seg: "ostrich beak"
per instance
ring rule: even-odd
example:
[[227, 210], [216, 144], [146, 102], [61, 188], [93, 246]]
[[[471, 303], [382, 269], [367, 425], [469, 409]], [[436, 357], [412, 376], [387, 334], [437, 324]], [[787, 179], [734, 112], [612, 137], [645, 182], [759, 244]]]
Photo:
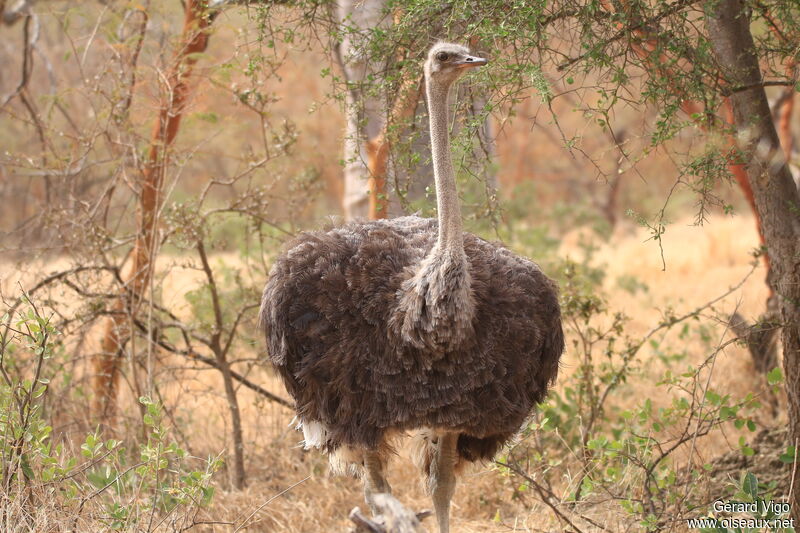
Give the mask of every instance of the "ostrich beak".
[[457, 68], [471, 68], [480, 66], [488, 64], [488, 59], [474, 56], [466, 55], [456, 64]]

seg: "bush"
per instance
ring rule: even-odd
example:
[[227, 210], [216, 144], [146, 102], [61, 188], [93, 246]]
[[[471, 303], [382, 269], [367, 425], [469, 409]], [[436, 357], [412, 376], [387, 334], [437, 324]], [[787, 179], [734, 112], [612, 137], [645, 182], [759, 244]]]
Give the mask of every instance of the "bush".
[[[709, 474], [714, 466], [700, 458], [695, 447], [698, 440], [725, 426], [739, 432], [757, 430], [752, 415], [761, 406], [758, 397], [751, 393], [738, 396], [713, 389], [711, 377], [716, 359], [724, 348], [738, 339], [726, 339], [703, 319], [706, 312], [713, 311], [712, 302], [679, 316], [670, 311], [644, 337], [632, 338], [627, 334], [630, 319], [623, 313], [610, 311], [600, 288], [601, 276], [588, 265], [567, 264], [562, 268], [561, 303], [567, 337], [579, 362], [571, 374], [560, 379], [559, 391], [553, 391], [537, 417], [524, 432], [522, 440], [498, 461], [501, 472], [524, 481], [515, 488], [515, 496], [533, 489], [564, 525], [582, 521], [594, 525], [592, 516], [598, 514], [597, 506], [617, 505], [615, 513], [630, 517], [645, 530], [656, 531], [681, 525], [704, 512], [709, 494]], [[687, 362], [686, 351], [673, 349], [673, 342], [699, 338], [707, 353], [700, 365]], [[741, 455], [754, 455], [744, 434], [738, 440]], [[782, 380], [778, 369], [770, 374], [770, 384], [774, 386]], [[643, 397], [634, 391], [651, 391]], [[665, 334], [673, 330], [675, 340]]]
[[161, 406], [147, 397], [139, 398], [143, 408], [146, 440], [127, 447], [124, 442], [102, 436], [99, 430], [86, 435], [77, 452], [65, 435], [54, 435], [47, 411], [48, 404], [60, 398], [49, 398], [60, 393], [50, 385], [63, 353], [58, 333], [32, 302], [26, 300], [29, 309], [24, 313], [5, 315], [0, 333], [0, 452], [2, 456], [2, 478], [0, 516], [2, 531], [80, 531], [95, 530], [99, 524], [112, 531], [180, 530], [195, 523], [199, 510], [211, 502], [214, 490], [210, 485], [212, 474], [222, 466], [219, 457], [209, 457], [204, 460], [190, 456], [170, 439], [170, 432], [164, 423]]

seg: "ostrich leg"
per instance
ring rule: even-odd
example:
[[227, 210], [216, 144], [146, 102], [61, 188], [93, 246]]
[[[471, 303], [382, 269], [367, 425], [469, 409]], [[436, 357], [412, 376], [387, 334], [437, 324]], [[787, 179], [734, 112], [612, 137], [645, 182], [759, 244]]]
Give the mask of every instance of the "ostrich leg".
[[449, 533], [449, 515], [450, 501], [454, 493], [456, 481], [455, 476], [455, 466], [457, 458], [457, 447], [458, 433], [447, 433], [439, 436], [438, 443], [435, 447], [429, 481], [435, 511], [439, 527], [439, 533]]
[[364, 452], [365, 480], [364, 490], [366, 502], [369, 506], [373, 515], [377, 515], [377, 509], [374, 503], [373, 496], [379, 493], [391, 493], [391, 488], [384, 476], [384, 472], [385, 464], [379, 452], [370, 450]]

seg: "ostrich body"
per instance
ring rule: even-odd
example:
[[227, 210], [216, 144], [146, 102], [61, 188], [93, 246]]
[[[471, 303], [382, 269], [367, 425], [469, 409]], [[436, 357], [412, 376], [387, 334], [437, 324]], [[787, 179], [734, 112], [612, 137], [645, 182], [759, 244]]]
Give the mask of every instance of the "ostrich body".
[[390, 437], [408, 430], [420, 430], [416, 458], [432, 495], [441, 533], [448, 533], [449, 503], [455, 487], [455, 471], [466, 462], [488, 460], [520, 429], [555, 378], [564, 343], [556, 288], [536, 264], [495, 243], [491, 243], [463, 231], [450, 152], [448, 128], [448, 96], [451, 85], [470, 67], [485, 64], [485, 59], [472, 57], [463, 46], [441, 43], [432, 47], [425, 65], [425, 74], [439, 220], [411, 216], [345, 225], [325, 231], [302, 233], [274, 263], [264, 294], [260, 315], [266, 333], [269, 356], [294, 400], [307, 447], [320, 447], [331, 453], [332, 465], [364, 467], [366, 500], [372, 506], [372, 493], [390, 491], [383, 474], [391, 450]]

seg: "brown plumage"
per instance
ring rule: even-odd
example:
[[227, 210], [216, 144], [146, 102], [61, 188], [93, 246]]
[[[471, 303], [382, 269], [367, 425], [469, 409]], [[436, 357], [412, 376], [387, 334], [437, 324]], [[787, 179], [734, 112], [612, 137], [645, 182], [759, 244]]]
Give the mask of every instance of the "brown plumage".
[[500, 447], [520, 429], [555, 379], [564, 343], [556, 288], [535, 263], [462, 230], [447, 136], [447, 96], [451, 85], [469, 65], [486, 63], [458, 45], [440, 44], [433, 48], [425, 65], [439, 213], [439, 221], [414, 216], [345, 225], [325, 231], [301, 233], [275, 262], [263, 295], [261, 312], [270, 358], [294, 400], [307, 445], [321, 447], [331, 452], [346, 448], [349, 456], [366, 467], [368, 502], [372, 492], [389, 490], [382, 473], [387, 436], [403, 430], [426, 429], [428, 437], [423, 443], [420, 462], [434, 496], [441, 531], [447, 531], [447, 509], [454, 479], [451, 473], [457, 463], [492, 458]]
[[491, 458], [499, 446], [518, 430], [536, 403], [541, 402], [556, 371], [563, 343], [557, 298], [553, 285], [534, 263], [518, 257], [502, 246], [468, 234], [464, 235], [475, 309], [469, 333], [456, 346], [443, 351], [424, 345], [424, 333], [404, 341], [400, 317], [403, 313], [398, 303], [403, 284], [413, 277], [415, 268], [437, 242], [437, 221], [413, 216], [365, 223], [352, 223], [329, 231], [302, 233], [275, 263], [263, 298], [262, 318], [267, 327], [269, 355], [296, 403], [297, 414], [301, 420], [322, 422], [329, 430], [324, 445], [331, 450], [342, 444], [367, 448], [376, 448], [387, 430], [442, 426], [460, 431], [461, 453], [470, 460]]

